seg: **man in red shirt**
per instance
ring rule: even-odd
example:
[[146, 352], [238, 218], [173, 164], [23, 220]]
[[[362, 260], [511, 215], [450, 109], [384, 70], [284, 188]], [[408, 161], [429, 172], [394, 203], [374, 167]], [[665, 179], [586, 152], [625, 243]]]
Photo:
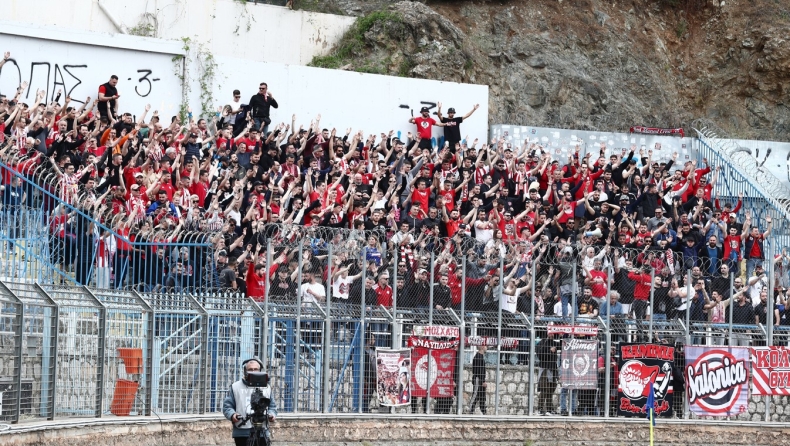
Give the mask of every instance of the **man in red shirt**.
[[421, 112], [421, 116], [409, 120], [410, 123], [416, 124], [418, 133], [420, 137], [419, 148], [424, 149], [432, 149], [432, 126], [446, 127], [446, 124], [437, 121], [430, 117], [430, 112], [428, 107], [422, 107], [420, 111]]
[[602, 267], [602, 261], [599, 259], [595, 259], [593, 265], [593, 269], [586, 271], [585, 285], [590, 288], [592, 293], [591, 295], [596, 302], [600, 305], [606, 300], [607, 289], [608, 285], [608, 276]]
[[651, 266], [645, 265], [640, 269], [633, 269], [628, 274], [628, 279], [635, 281], [634, 294], [634, 301], [632, 305], [632, 309], [637, 320], [644, 320], [646, 315], [652, 282], [651, 276], [649, 272]]

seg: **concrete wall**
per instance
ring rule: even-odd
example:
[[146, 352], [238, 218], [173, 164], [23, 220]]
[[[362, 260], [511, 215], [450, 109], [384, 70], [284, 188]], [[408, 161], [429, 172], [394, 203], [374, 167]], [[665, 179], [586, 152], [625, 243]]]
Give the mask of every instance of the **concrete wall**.
[[179, 40], [184, 37], [205, 43], [214, 55], [288, 64], [306, 64], [316, 55], [325, 54], [355, 20], [350, 17], [289, 10], [283, 7], [245, 3], [233, 0], [131, 0], [122, 2], [105, 0], [75, 0], [67, 2], [56, 0], [5, 0], [3, 4], [3, 20], [38, 25], [56, 26], [61, 29], [107, 33], [126, 32], [169, 40]]
[[[559, 445], [574, 444], [590, 446], [620, 444], [647, 444], [649, 434], [645, 420], [584, 422], [578, 419], [505, 417], [495, 420], [486, 420], [476, 417], [444, 417], [400, 416], [383, 417], [365, 416], [292, 417], [280, 416], [273, 430], [274, 444], [301, 445], [401, 445], [430, 444], [519, 446]], [[30, 446], [44, 444], [51, 446], [92, 446], [96, 444], [109, 444], [124, 446], [232, 445], [229, 422], [217, 417], [192, 416], [178, 419], [165, 418], [161, 424], [155, 417], [102, 420], [75, 420], [52, 429], [42, 425], [15, 425], [8, 431], [0, 432], [0, 442], [6, 446]], [[767, 424], [725, 422], [701, 424], [697, 422], [667, 421], [656, 424], [655, 431], [656, 444], [667, 445], [789, 445], [790, 439], [786, 434], [786, 425], [777, 423]]]

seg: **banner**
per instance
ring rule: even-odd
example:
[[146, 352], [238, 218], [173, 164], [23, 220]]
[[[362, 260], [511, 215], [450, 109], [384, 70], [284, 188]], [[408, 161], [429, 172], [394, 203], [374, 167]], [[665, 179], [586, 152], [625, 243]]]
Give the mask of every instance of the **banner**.
[[426, 337], [439, 337], [460, 338], [460, 331], [459, 327], [449, 326], [413, 326], [412, 331], [412, 335]]
[[646, 406], [650, 383], [654, 387], [655, 401], [655, 416], [671, 417], [672, 413], [672, 398], [673, 394], [672, 379], [672, 365], [674, 358], [674, 347], [668, 345], [650, 344], [621, 344], [621, 351], [619, 363], [618, 402], [618, 415], [630, 417], [646, 415]]
[[397, 406], [409, 404], [411, 396], [411, 350], [407, 349], [398, 350], [382, 349], [377, 348], [376, 353], [377, 375], [377, 393], [380, 406]]
[[562, 388], [583, 389], [597, 389], [597, 380], [598, 342], [594, 340], [565, 339], [562, 343], [561, 362], [561, 368], [560, 373]]
[[753, 379], [752, 382], [752, 395], [790, 395], [790, 350], [783, 346], [774, 346], [772, 347], [754, 347], [750, 348]]
[[458, 339], [456, 339], [449, 341], [436, 341], [424, 339], [414, 336], [410, 336], [408, 340], [408, 345], [411, 347], [417, 347], [426, 348], [434, 350], [447, 349], [456, 349], [460, 342]]
[[691, 411], [697, 415], [708, 416], [725, 416], [736, 415], [746, 412], [748, 408], [749, 356], [748, 347], [740, 348], [689, 346], [685, 348], [686, 363], [685, 368], [686, 393]]
[[680, 135], [681, 137], [685, 137], [683, 128], [655, 128], [639, 126], [630, 127], [629, 133], [651, 134], [660, 135]]
[[477, 336], [469, 336], [465, 338], [465, 346], [488, 346], [495, 347], [499, 344], [501, 344], [502, 348], [514, 348], [518, 346], [518, 339], [512, 338], [501, 338], [501, 342], [498, 343], [496, 337]]
[[547, 328], [547, 334], [566, 334], [578, 336], [596, 336], [598, 333], [598, 325], [548, 325]]
[[430, 350], [420, 347], [414, 347], [412, 351], [412, 397], [426, 397], [429, 386], [431, 398], [450, 398], [454, 396], [454, 381], [453, 376], [455, 369], [456, 351], [447, 349], [439, 350]]

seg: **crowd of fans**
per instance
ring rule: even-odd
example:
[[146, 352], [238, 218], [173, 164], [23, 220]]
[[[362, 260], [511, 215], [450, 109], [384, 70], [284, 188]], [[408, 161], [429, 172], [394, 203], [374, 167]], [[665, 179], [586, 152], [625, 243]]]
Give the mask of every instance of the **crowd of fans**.
[[[264, 82], [246, 103], [239, 90], [213, 117], [161, 116], [156, 110], [125, 110], [117, 76], [113, 76], [80, 106], [72, 106], [69, 96], [48, 103], [38, 91], [28, 105], [22, 98], [27, 86], [24, 82], [15, 93], [0, 96], [4, 215], [10, 222], [21, 209], [44, 206], [51, 226], [51, 261], [81, 284], [114, 287], [235, 290], [257, 300], [301, 297], [303, 302], [332, 300], [353, 304], [392, 305], [394, 293], [399, 307], [429, 307], [431, 293], [435, 309], [460, 308], [462, 283], [466, 290], [465, 308], [472, 311], [531, 311], [533, 297], [537, 314], [588, 318], [610, 313], [639, 319], [684, 317], [688, 307], [692, 320], [726, 321], [734, 304], [733, 318], [739, 323], [764, 322], [772, 309], [778, 324], [786, 322], [784, 294], [790, 257], [785, 252], [766, 260], [765, 241], [771, 230], [771, 220], [757, 221], [737, 203], [720, 203], [714, 188], [721, 168], [692, 160], [679, 164], [677, 152], [666, 163], [653, 159], [653, 150], [615, 149], [601, 144], [597, 154], [576, 145], [567, 158], [557, 159], [535, 140], [512, 146], [503, 139], [469, 141], [460, 128], [478, 107], [461, 117], [450, 107], [445, 115], [440, 104], [434, 117], [426, 107], [412, 120], [414, 130], [401, 140], [390, 129], [378, 134], [323, 127], [320, 114], [308, 123], [272, 122], [272, 111], [280, 106]], [[765, 308], [768, 285], [764, 261], [775, 261], [777, 297], [775, 309]], [[443, 127], [442, 143], [435, 147], [435, 127]]]

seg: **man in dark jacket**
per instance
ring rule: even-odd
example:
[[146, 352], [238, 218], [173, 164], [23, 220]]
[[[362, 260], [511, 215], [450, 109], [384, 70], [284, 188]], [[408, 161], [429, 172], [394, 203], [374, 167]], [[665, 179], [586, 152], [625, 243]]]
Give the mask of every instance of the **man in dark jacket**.
[[483, 345], [478, 347], [472, 363], [472, 381], [473, 387], [470, 414], [474, 414], [475, 405], [479, 403], [480, 409], [482, 414], [486, 415], [486, 384], [485, 380], [486, 376], [485, 361], [484, 357], [487, 347]]
[[551, 415], [552, 399], [556, 386], [558, 375], [558, 368], [557, 361], [559, 348], [559, 344], [554, 334], [548, 334], [546, 338], [541, 339], [536, 348], [540, 366], [540, 377], [538, 383], [538, 390], [540, 394], [538, 401], [538, 410], [543, 415]]
[[253, 118], [254, 124], [254, 128], [261, 131], [261, 135], [265, 137], [268, 130], [268, 127], [271, 122], [270, 115], [270, 111], [271, 107], [278, 108], [278, 103], [268, 91], [268, 85], [262, 82], [259, 86], [259, 92], [250, 99], [249, 105], [251, 117]]

